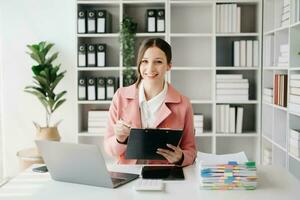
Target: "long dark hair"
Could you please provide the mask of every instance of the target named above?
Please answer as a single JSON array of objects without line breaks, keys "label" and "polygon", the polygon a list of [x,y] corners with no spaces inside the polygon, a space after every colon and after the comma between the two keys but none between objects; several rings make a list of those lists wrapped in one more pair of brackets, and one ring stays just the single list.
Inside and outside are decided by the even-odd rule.
[{"label": "long dark hair", "polygon": [[160,38],[151,38],[149,39],[145,39],[142,43],[139,49],[137,60],[137,77],[136,86],[137,88],[142,79],[141,73],[140,71],[140,67],[142,60],[143,57],[146,50],[151,47],[157,47],[162,50],[165,54],[167,59],[167,63],[169,64],[171,63],[172,55],[171,46],[164,40]]}]

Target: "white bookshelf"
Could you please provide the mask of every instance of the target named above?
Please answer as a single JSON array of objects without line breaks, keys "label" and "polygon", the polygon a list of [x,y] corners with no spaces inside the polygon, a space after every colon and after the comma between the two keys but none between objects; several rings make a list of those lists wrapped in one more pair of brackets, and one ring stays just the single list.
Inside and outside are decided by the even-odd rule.
[{"label": "white bookshelf", "polygon": [[[98,0],[88,1],[77,1],[77,8],[93,7],[106,9],[113,14],[113,32],[108,34],[77,34],[78,44],[86,42],[101,42],[109,44],[108,59],[109,67],[101,68],[76,68],[78,76],[114,76],[120,78],[120,86],[122,86],[122,76],[123,72],[122,61],[122,56],[118,39],[119,26],[125,14],[131,16],[138,24],[138,31],[136,39],[136,50],[142,40],[152,37],[161,37],[171,44],[173,52],[173,67],[167,78],[179,91],[190,98],[195,113],[202,113],[204,117],[204,129],[202,134],[196,134],[198,151],[221,154],[245,151],[250,160],[260,162],[261,120],[261,65],[254,67],[233,67],[232,58],[232,42],[236,40],[258,40],[261,48],[262,40],[262,2],[255,0],[218,1],[198,0],[157,0],[153,1],[133,0],[127,1],[123,0],[105,1]],[[241,74],[249,80],[249,101],[216,101],[216,74]],[[216,133],[216,108],[217,104],[227,104],[244,107],[243,129],[242,134]],[[242,8],[241,27],[241,33],[216,33],[216,6],[221,3],[235,3]],[[85,143],[102,144],[103,134],[87,134],[87,115],[89,109],[108,109],[111,101],[77,101],[78,131],[78,143]],[[145,33],[145,15],[146,9],[161,8],[165,9],[166,33]]]},{"label": "white bookshelf", "polygon": [[[281,26],[282,8],[284,4],[285,0],[264,0],[264,20],[263,24],[264,32],[263,30],[264,42],[266,37],[273,36],[274,38],[274,48],[269,50],[273,52],[273,66],[266,66],[265,58],[263,61],[263,83],[262,87],[274,88],[274,76],[279,73],[288,75],[287,94],[287,107],[278,106],[272,103],[262,103],[262,153],[265,149],[269,149],[272,153],[272,158],[270,164],[286,168],[300,180],[300,158],[295,156],[289,152],[289,142],[290,138],[289,131],[291,129],[299,129],[300,115],[289,108],[290,78],[290,74],[300,74],[300,56],[296,54],[300,49],[300,26],[299,19],[294,18],[293,14],[296,8],[295,0],[289,0],[290,8],[290,20],[288,24]],[[289,53],[287,66],[281,66],[278,63],[278,58],[280,55],[280,44],[288,44]],[[262,161],[264,158],[263,153],[262,155]],[[264,48],[268,49],[265,44]]]}]

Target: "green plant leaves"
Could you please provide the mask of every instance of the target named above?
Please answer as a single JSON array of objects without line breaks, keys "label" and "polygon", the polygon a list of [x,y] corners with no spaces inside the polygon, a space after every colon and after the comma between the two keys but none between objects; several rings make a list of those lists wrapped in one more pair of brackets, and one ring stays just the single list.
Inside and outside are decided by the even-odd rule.
[{"label": "green plant leaves", "polygon": [[54,92],[54,90],[58,84],[64,77],[66,71],[60,72],[59,71],[61,64],[55,66],[51,63],[58,57],[58,52],[54,53],[49,56],[47,56],[54,44],[43,41],[37,44],[27,45],[27,47],[31,52],[27,52],[33,60],[35,60],[38,64],[31,67],[32,73],[33,71],[34,86],[27,86],[24,91],[33,95],[37,97],[41,103],[45,107],[47,114],[47,118],[46,122],[48,128],[51,114],[67,100],[61,98],[68,92],[64,91],[60,92],[56,95]]}]

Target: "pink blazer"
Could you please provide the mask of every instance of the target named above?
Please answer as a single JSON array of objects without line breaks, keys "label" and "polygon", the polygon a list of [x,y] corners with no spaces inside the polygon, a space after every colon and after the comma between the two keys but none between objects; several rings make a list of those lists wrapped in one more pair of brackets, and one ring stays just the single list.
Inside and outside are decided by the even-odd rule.
[{"label": "pink blazer", "polygon": [[[162,128],[183,129],[183,136],[179,145],[184,154],[184,158],[182,166],[190,165],[194,162],[196,155],[195,137],[193,119],[193,112],[192,107],[188,98],[182,95],[169,84],[165,101],[158,112],[157,118],[154,124],[156,128]],[[106,152],[110,155],[117,158],[119,164],[136,164],[137,160],[129,160],[125,159],[125,152],[128,145],[118,143],[113,130],[113,126],[120,118],[127,122],[131,123],[133,128],[141,128],[141,121],[138,96],[138,90],[134,84],[128,87],[119,88],[114,95],[109,111],[109,120],[107,130],[104,139],[104,147]],[[168,160],[151,160],[148,164],[168,164]]]}]

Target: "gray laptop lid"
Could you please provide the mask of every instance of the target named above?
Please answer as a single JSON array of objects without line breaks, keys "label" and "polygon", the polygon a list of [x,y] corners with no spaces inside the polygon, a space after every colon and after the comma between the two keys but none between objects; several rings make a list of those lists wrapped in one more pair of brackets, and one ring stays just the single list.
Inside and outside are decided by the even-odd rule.
[{"label": "gray laptop lid", "polygon": [[40,140],[35,142],[36,143],[41,153],[49,171],[51,175],[51,177],[55,180],[76,183],[96,186],[113,188],[114,186],[110,175],[106,167],[104,159],[99,148],[95,145],[79,144],[65,143],[50,141]]}]

